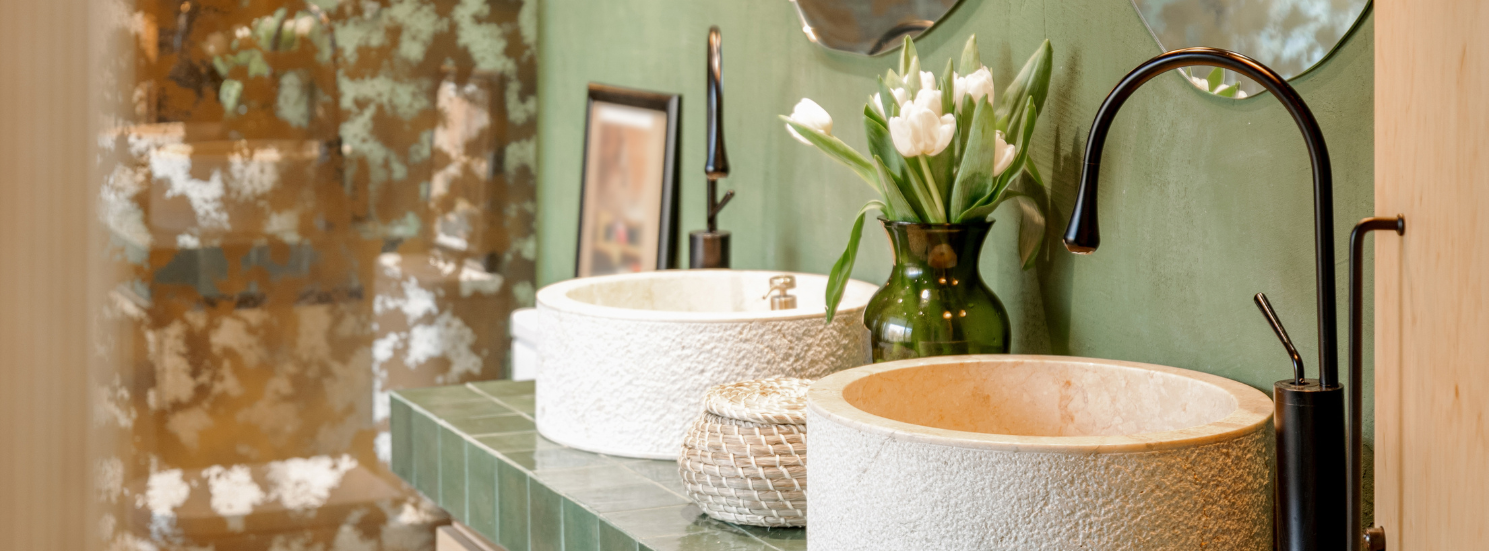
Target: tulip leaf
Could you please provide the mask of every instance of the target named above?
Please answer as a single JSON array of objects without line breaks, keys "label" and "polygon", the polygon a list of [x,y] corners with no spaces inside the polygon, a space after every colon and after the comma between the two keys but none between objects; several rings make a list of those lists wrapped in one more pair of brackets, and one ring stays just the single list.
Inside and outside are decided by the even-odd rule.
[{"label": "tulip leaf", "polygon": [[884,79],[880,79],[879,84],[879,96],[885,119],[899,115],[899,105],[894,95]]},{"label": "tulip leaf", "polygon": [[[897,214],[914,216],[919,220],[928,220],[925,208],[916,208],[915,203],[910,203],[913,208],[905,209],[891,199],[897,193],[902,199],[914,195],[913,188],[906,188],[914,184],[908,178],[906,161],[894,147],[891,137],[886,127],[873,121],[865,121],[865,131],[869,145],[870,155],[879,159],[878,163],[883,163],[890,180],[886,182],[884,192]],[[887,189],[891,187],[898,188],[893,190]]]},{"label": "tulip leaf", "polygon": [[967,40],[960,58],[960,72],[963,76],[968,75],[982,67],[982,65],[977,47],[975,34]]},{"label": "tulip leaf", "polygon": [[1023,269],[1031,269],[1039,252],[1043,249],[1046,233],[1048,194],[1040,178],[1031,171],[1023,174],[1032,177],[1024,178],[1017,178],[1016,182],[1007,189],[1006,193],[990,206],[989,214],[1007,201],[1016,201],[1022,213],[1019,236],[1019,252]]},{"label": "tulip leaf", "polygon": [[939,84],[940,89],[942,93],[942,112],[948,114],[953,114],[955,111],[955,103],[954,83],[955,76],[952,59],[948,58],[945,70]]},{"label": "tulip leaf", "polygon": [[1223,69],[1216,67],[1210,73],[1207,78],[1208,91],[1212,93],[1217,93],[1223,85],[1223,80],[1224,76]]},{"label": "tulip leaf", "polygon": [[[991,213],[1012,181],[1020,174],[1027,161],[1031,139],[1037,117],[1037,110],[1031,105],[1026,105],[1025,116],[1024,134],[1014,138],[1010,145],[1017,148],[1014,159],[998,176],[990,178],[992,188],[981,195],[973,195],[968,199],[975,199],[965,211],[958,215],[957,219],[962,221],[973,220]],[[1027,98],[1026,103],[1032,103],[1032,98]]]},{"label": "tulip leaf", "polygon": [[813,145],[831,157],[849,167],[873,188],[877,191],[876,176],[873,167],[863,155],[835,137],[796,123],[786,116],[780,116],[782,120]]},{"label": "tulip leaf", "polygon": [[902,177],[906,168],[906,162],[894,147],[892,139],[886,125],[880,124],[876,121],[865,121],[866,136],[869,147],[869,155],[883,158],[892,175]]},{"label": "tulip leaf", "polygon": [[833,267],[830,273],[825,297],[826,309],[826,322],[831,323],[835,315],[855,263],[865,215],[869,210],[877,208],[883,209],[883,203],[876,201],[870,201],[859,212],[856,216],[845,251]]},{"label": "tulip leaf", "polygon": [[[897,215],[907,219],[926,220],[925,211],[918,208],[916,204],[905,199],[912,190],[906,186],[910,185],[906,162],[893,146],[892,139],[886,127],[874,121],[865,120],[865,130],[869,144],[870,156],[878,159],[875,164],[884,164],[883,174],[878,175],[883,188],[881,192]],[[895,200],[897,196],[904,204]]]},{"label": "tulip leaf", "polygon": [[884,82],[891,87],[897,87],[902,86],[902,77],[893,69],[887,69],[884,78]]},{"label": "tulip leaf", "polygon": [[960,215],[977,201],[991,192],[994,180],[992,172],[996,164],[996,130],[994,122],[994,108],[986,102],[977,102],[971,120],[969,137],[963,155],[949,204],[949,211],[959,215],[952,220],[957,223],[968,219]]},{"label": "tulip leaf", "polygon": [[910,222],[921,222],[924,218],[917,213],[913,205],[908,201],[900,188],[900,184],[894,176],[890,174],[882,158],[875,156],[877,172],[884,186],[884,194],[891,211],[890,218],[897,221]]},{"label": "tulip leaf", "polygon": [[899,60],[899,71],[902,76],[907,76],[913,74],[910,70],[912,60],[915,60],[918,56],[913,41],[908,34],[903,37],[901,54]]},{"label": "tulip leaf", "polygon": [[912,58],[907,72],[902,75],[903,88],[908,92],[910,100],[914,98],[921,87],[920,73],[921,69],[918,58]]},{"label": "tulip leaf", "polygon": [[1026,63],[1017,76],[1003,92],[1000,98],[997,116],[1001,128],[1006,128],[1010,135],[1019,134],[1018,124],[1025,118],[1018,112],[1026,105],[1026,98],[1033,98],[1035,107],[1042,113],[1049,88],[1049,82],[1052,69],[1052,46],[1047,38]]},{"label": "tulip leaf", "polygon": [[968,222],[985,218],[989,218],[998,205],[988,204],[975,207],[963,212],[959,222]]},{"label": "tulip leaf", "polygon": [[1026,162],[1024,167],[1028,172],[1034,182],[1045,189],[1046,197],[1048,194],[1049,186],[1042,177],[1037,168],[1036,163],[1030,162]]},{"label": "tulip leaf", "polygon": [[971,131],[974,112],[977,101],[968,94],[963,97],[962,103],[956,112],[957,134],[955,141],[957,149],[956,166],[960,167],[963,160]]},{"label": "tulip leaf", "polygon": [[932,205],[924,202],[921,197],[916,179],[911,176],[912,172],[897,176],[890,174],[894,184],[898,186],[898,191],[901,198],[905,199],[912,209],[906,212],[914,215],[914,220],[906,220],[924,223],[933,223],[934,219],[931,213]]},{"label": "tulip leaf", "polygon": [[1019,202],[1023,215],[1020,226],[1019,241],[1019,253],[1022,260],[1022,269],[1027,270],[1032,269],[1039,253],[1043,250],[1045,241],[1046,227],[1045,213],[1031,200],[1021,196]]},{"label": "tulip leaf", "polygon": [[925,215],[923,219],[926,223],[947,223],[946,213],[930,193],[935,193],[925,180],[921,170],[916,167],[911,159],[905,159],[908,166],[907,173],[909,177],[907,181],[912,192],[911,196],[918,202]]},{"label": "tulip leaf", "polygon": [[874,110],[874,105],[871,103],[865,105],[863,112],[866,120],[870,120],[883,125],[887,126],[887,122],[884,117]]},{"label": "tulip leaf", "polygon": [[1004,191],[1018,175],[1022,172],[1028,158],[1032,143],[1032,138],[1038,115],[1038,110],[1033,104],[1033,98],[1026,98],[1026,106],[1021,111],[1024,115],[1020,128],[1022,134],[1013,138],[1013,143],[1018,149],[1012,162],[998,177],[998,182],[991,195],[983,198],[980,203],[996,202]]},{"label": "tulip leaf", "polygon": [[956,167],[954,163],[955,159],[955,153],[952,146],[948,145],[940,154],[928,157],[929,165],[933,175],[936,179],[938,193],[940,194],[941,204],[949,206],[955,180]]},{"label": "tulip leaf", "polygon": [[909,165],[910,160],[904,158],[893,145],[893,139],[886,127],[866,122],[865,128],[870,148],[871,155],[881,158],[890,174],[894,179],[904,197],[911,198],[912,210],[920,220],[929,223],[936,221],[935,208],[930,196],[926,194],[926,187],[918,170]]},{"label": "tulip leaf", "polygon": [[1214,92],[1216,95],[1229,98],[1234,98],[1238,90],[1239,84],[1238,82],[1236,85],[1224,86],[1218,91]]}]

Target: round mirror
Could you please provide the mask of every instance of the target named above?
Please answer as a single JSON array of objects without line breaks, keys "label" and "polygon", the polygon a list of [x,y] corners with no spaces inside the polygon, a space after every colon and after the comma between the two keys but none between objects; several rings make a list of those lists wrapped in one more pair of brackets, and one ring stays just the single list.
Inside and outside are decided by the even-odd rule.
[{"label": "round mirror", "polygon": [[915,38],[933,26],[961,0],[791,0],[802,22],[802,30],[811,41],[830,49],[868,55],[877,55],[899,48],[905,35]]},{"label": "round mirror", "polygon": [[[1163,51],[1204,46],[1231,50],[1255,59],[1288,79],[1302,75],[1326,58],[1350,33],[1370,8],[1370,0],[1132,0],[1133,4]],[[1201,90],[1229,97],[1244,98],[1262,91],[1260,86],[1231,72],[1197,67],[1182,73]]]}]

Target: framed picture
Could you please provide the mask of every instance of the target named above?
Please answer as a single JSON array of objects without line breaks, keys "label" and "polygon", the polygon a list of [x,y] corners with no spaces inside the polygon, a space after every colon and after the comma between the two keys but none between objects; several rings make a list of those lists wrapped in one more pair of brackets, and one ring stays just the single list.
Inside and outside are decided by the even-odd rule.
[{"label": "framed picture", "polygon": [[581,277],[657,270],[675,267],[677,234],[677,142],[680,119],[680,96],[627,89],[591,83],[588,93],[576,276]]}]

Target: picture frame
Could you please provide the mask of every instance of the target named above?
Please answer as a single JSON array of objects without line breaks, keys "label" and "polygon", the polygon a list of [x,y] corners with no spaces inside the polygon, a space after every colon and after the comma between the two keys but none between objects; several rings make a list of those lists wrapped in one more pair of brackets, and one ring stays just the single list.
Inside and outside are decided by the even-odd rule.
[{"label": "picture frame", "polygon": [[682,96],[589,83],[586,110],[575,275],[580,277],[670,269],[676,267],[678,208],[677,176],[679,171],[678,141]]}]

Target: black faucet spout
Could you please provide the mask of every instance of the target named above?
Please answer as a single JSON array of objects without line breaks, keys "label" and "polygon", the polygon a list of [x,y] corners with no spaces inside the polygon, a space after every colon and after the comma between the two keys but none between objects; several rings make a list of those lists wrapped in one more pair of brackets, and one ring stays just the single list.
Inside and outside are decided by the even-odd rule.
[{"label": "black faucet spout", "polygon": [[1151,59],[1127,74],[1109,94],[1097,113],[1086,143],[1085,161],[1076,203],[1064,240],[1067,249],[1076,254],[1090,254],[1100,246],[1100,237],[1097,218],[1097,186],[1105,139],[1116,115],[1127,99],[1141,86],[1158,75],[1183,67],[1200,65],[1224,68],[1252,79],[1274,95],[1286,108],[1301,131],[1311,159],[1314,190],[1320,382],[1326,388],[1338,386],[1337,324],[1335,282],[1332,176],[1327,146],[1318,123],[1302,98],[1282,77],[1269,68],[1243,55],[1222,49],[1198,47],[1171,51]]},{"label": "black faucet spout", "polygon": [[724,140],[723,119],[722,60],[721,34],[717,26],[710,28],[708,39],[707,84],[707,156],[705,167],[708,182],[707,191],[708,208],[707,213],[707,231],[717,233],[717,215],[735,194],[731,189],[720,199],[717,194],[717,180],[728,176],[730,170]]}]

